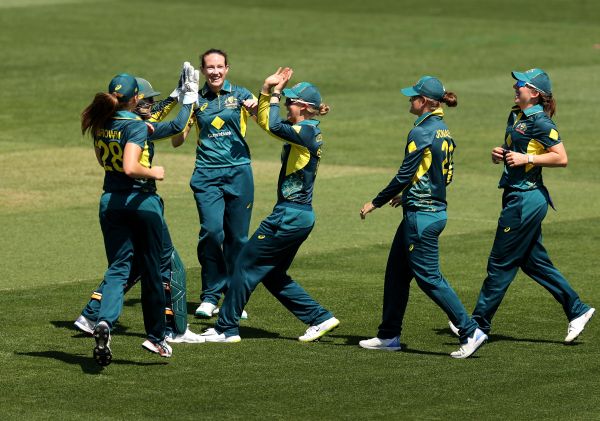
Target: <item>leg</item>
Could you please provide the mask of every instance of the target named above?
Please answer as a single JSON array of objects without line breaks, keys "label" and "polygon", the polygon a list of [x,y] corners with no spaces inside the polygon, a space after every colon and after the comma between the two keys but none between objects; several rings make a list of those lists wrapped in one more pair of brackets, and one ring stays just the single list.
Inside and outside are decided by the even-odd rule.
[{"label": "leg", "polygon": [[516,275],[518,269],[528,254],[535,237],[535,224],[539,225],[545,214],[547,206],[537,209],[537,218],[523,217],[532,210],[524,204],[524,197],[528,192],[505,192],[503,196],[503,208],[499,219],[493,246],[488,260],[487,271],[487,276],[483,284],[472,317],[483,332],[488,333],[491,328],[491,321],[497,310],[510,284]]},{"label": "leg", "polygon": [[103,194],[100,205],[100,222],[103,234],[107,258],[109,265],[104,277],[102,291],[102,299],[98,313],[97,321],[105,321],[111,329],[122,311],[124,290],[131,270],[134,246],[132,240],[133,235],[129,218],[127,212],[123,210],[123,195],[117,194]]},{"label": "leg", "polygon": [[217,305],[227,276],[227,267],[222,247],[224,239],[223,222],[225,203],[221,186],[220,170],[196,169],[190,184],[194,193],[201,225],[197,250],[198,259],[201,266],[202,288],[201,301]]},{"label": "leg", "polygon": [[140,202],[135,205],[136,209],[135,227],[136,251],[142,256],[144,264],[142,271],[142,306],[145,329],[149,340],[154,343],[163,341],[166,327],[165,316],[165,293],[161,271],[161,255],[163,251],[163,235],[164,223],[161,199],[156,195],[140,194]]},{"label": "leg", "polygon": [[455,292],[440,272],[439,263],[439,236],[445,227],[447,217],[445,212],[416,212],[416,232],[411,232],[412,252],[409,245],[409,263],[418,285],[446,314],[452,323],[459,328],[460,343],[465,343],[478,326],[468,315],[462,303]]},{"label": "leg", "polygon": [[241,250],[248,240],[248,234],[254,198],[254,188],[252,170],[250,165],[240,165],[232,168],[229,174],[225,178],[228,183],[223,186],[225,197],[225,206],[223,222],[224,235],[223,250],[223,254],[226,262],[228,275],[232,275],[234,265]]},{"label": "leg", "polygon": [[389,339],[400,336],[403,319],[408,302],[410,283],[413,277],[413,273],[409,266],[407,257],[408,249],[407,234],[406,230],[407,220],[403,218],[401,223],[397,230],[392,243],[388,257],[385,274],[382,320],[381,324],[379,325],[377,337],[381,339]]},{"label": "leg", "polygon": [[522,268],[525,273],[551,293],[556,300],[561,304],[568,319],[570,321],[582,315],[588,311],[590,307],[582,302],[579,297],[558,269],[555,268],[548,255],[542,243],[541,227],[540,232],[530,252],[527,260]]}]

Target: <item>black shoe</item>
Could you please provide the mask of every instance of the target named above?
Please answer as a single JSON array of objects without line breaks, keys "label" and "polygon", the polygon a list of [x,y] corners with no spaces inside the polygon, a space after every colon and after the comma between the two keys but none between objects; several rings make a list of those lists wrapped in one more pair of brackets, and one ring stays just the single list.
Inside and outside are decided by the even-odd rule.
[{"label": "black shoe", "polygon": [[110,334],[110,330],[108,325],[105,321],[101,321],[94,329],[93,336],[96,342],[96,345],[93,351],[94,358],[98,365],[103,366],[107,366],[111,363],[112,359],[112,353],[110,347],[110,343],[111,339]]}]

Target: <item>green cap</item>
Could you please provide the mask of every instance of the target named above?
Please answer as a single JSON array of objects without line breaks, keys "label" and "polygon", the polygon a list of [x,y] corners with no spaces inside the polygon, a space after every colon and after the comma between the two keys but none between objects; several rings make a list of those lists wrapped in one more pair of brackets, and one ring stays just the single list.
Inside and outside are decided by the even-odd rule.
[{"label": "green cap", "polygon": [[314,106],[318,108],[321,105],[322,99],[321,95],[318,89],[313,85],[307,82],[301,82],[290,88],[283,89],[283,95],[289,98],[294,99],[298,99],[304,102]]},{"label": "green cap", "polygon": [[115,76],[109,83],[108,92],[117,96],[118,100],[122,102],[128,101],[136,95],[137,95],[139,90],[138,85],[136,79],[132,76],[126,73],[122,73]]},{"label": "green cap", "polygon": [[552,94],[552,90],[551,83],[550,79],[546,72],[539,68],[535,68],[522,72],[515,71],[511,72],[513,78],[517,80],[522,81],[534,87],[534,88],[542,93],[550,95]]},{"label": "green cap", "polygon": [[160,95],[160,92],[155,91],[150,83],[145,79],[139,77],[135,77],[139,89],[139,93],[138,95],[139,99],[154,97]]},{"label": "green cap", "polygon": [[446,91],[443,85],[440,80],[434,77],[430,76],[422,76],[417,82],[414,86],[406,88],[401,89],[401,93],[406,96],[410,97],[417,96],[422,96],[433,99],[439,101],[443,98]]}]

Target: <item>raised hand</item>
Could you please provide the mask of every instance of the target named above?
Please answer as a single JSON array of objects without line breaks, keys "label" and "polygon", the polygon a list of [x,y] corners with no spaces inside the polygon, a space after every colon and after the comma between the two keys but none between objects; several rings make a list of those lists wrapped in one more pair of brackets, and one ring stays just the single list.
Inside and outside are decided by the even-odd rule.
[{"label": "raised hand", "polygon": [[185,62],[183,71],[184,75],[184,80],[182,90],[183,94],[182,103],[183,105],[196,103],[198,99],[199,83],[200,78],[199,71],[194,69],[194,68],[189,62]]},{"label": "raised hand", "polygon": [[188,62],[184,62],[180,73],[177,87],[174,89],[170,95],[170,97],[177,99],[183,94],[183,86],[185,81],[186,65],[190,65],[190,63]]}]

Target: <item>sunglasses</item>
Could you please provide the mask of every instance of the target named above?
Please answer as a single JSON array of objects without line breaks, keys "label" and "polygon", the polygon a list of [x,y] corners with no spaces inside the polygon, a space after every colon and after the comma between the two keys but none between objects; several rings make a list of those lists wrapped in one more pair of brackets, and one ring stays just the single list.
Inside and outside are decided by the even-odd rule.
[{"label": "sunglasses", "polygon": [[285,105],[287,106],[295,104],[302,104],[306,105],[315,106],[315,104],[313,103],[308,102],[304,101],[298,99],[286,98]]}]

